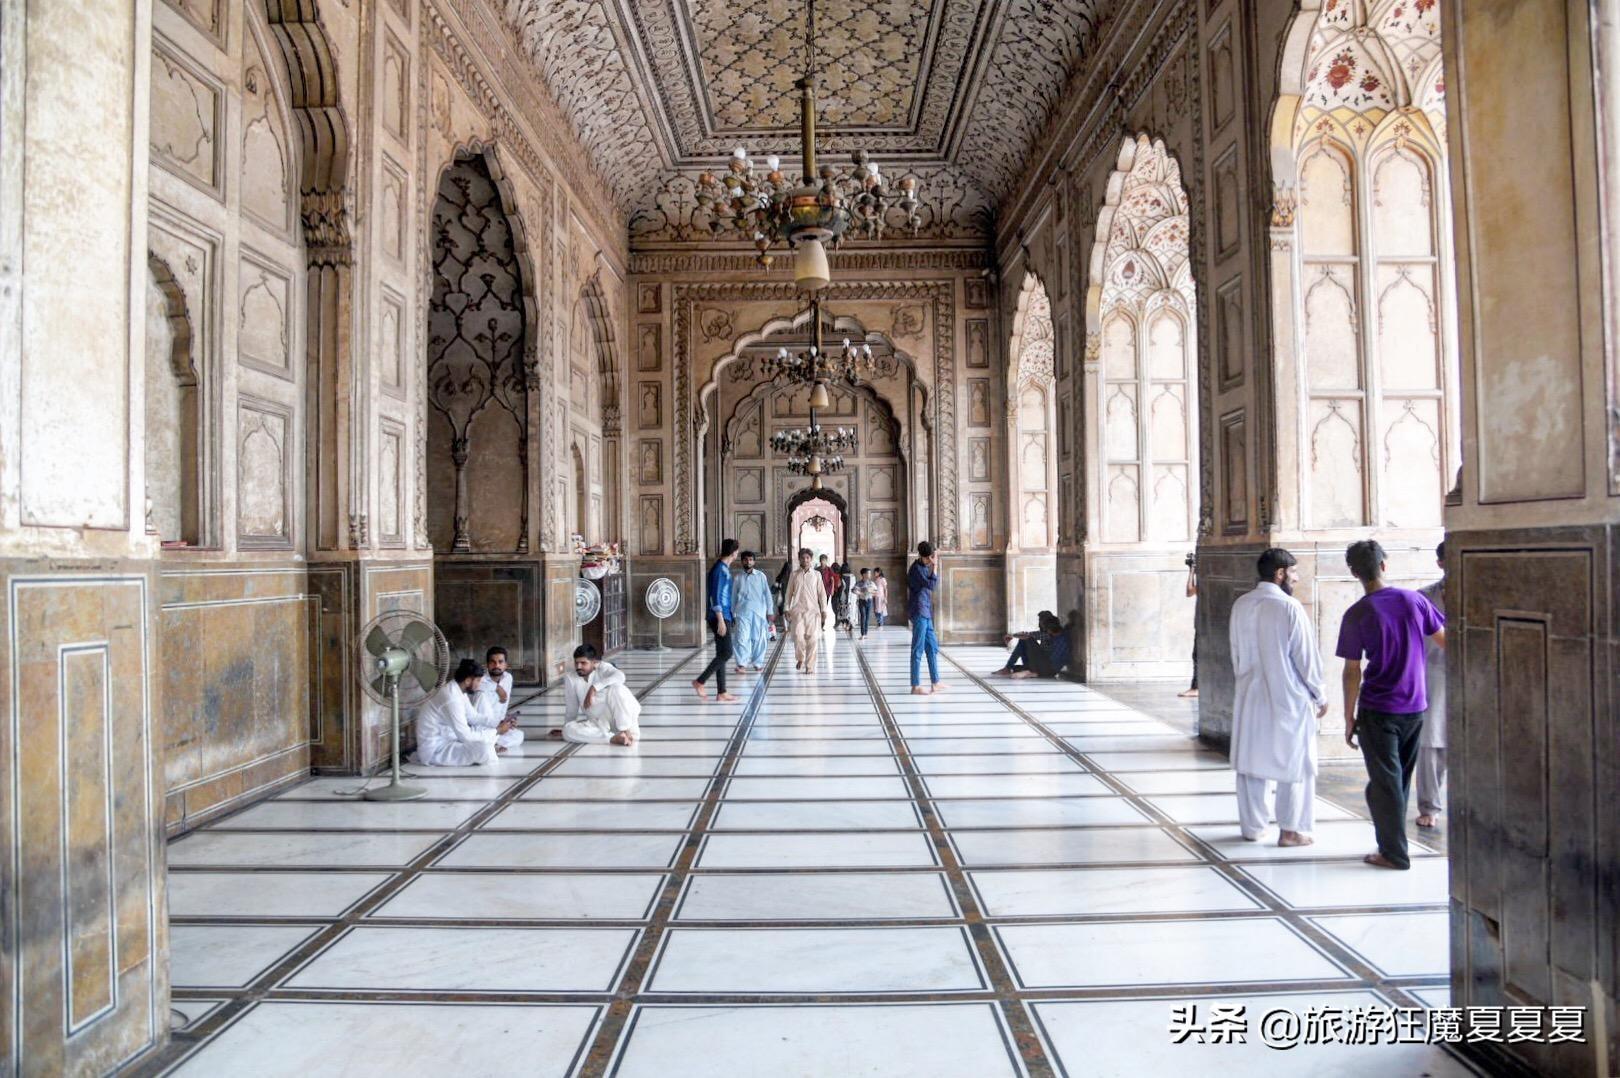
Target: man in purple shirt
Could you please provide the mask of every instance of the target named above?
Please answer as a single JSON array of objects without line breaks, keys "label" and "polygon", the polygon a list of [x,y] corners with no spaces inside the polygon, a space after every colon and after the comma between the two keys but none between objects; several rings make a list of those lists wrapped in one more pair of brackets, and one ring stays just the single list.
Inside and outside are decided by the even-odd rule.
[{"label": "man in purple shirt", "polygon": [[1355,749],[1358,737],[1369,777],[1365,795],[1374,825],[1379,850],[1364,860],[1378,867],[1404,870],[1410,867],[1405,819],[1427,702],[1425,637],[1444,647],[1444,617],[1423,593],[1387,586],[1383,581],[1387,554],[1375,540],[1360,540],[1349,547],[1345,559],[1366,592],[1343,616],[1336,654],[1345,661],[1343,673],[1347,744]]}]

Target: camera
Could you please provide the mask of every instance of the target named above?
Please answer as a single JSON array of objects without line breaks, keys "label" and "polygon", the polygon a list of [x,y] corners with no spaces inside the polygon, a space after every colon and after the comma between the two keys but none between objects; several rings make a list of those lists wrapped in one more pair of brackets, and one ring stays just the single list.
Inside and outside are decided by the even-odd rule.
[{"label": "camera", "polygon": [[1196,552],[1190,552],[1186,554],[1184,561],[1185,565],[1190,569],[1194,568],[1196,564]]}]

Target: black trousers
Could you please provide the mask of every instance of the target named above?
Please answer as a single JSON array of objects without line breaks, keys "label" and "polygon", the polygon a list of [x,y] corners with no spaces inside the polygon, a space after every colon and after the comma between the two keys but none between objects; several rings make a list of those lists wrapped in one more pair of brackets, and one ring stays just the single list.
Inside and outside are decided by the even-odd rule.
[{"label": "black trousers", "polygon": [[726,667],[733,655],[732,623],[727,621],[727,631],[723,636],[717,632],[717,617],[709,617],[708,624],[715,643],[715,656],[696,680],[701,684],[707,682],[712,674],[715,678],[718,693],[726,693]]},{"label": "black trousers", "polygon": [[1406,822],[1407,806],[1416,765],[1423,719],[1423,713],[1397,714],[1358,708],[1356,731],[1369,778],[1365,794],[1374,825],[1379,852],[1390,862],[1403,870],[1410,867]]}]

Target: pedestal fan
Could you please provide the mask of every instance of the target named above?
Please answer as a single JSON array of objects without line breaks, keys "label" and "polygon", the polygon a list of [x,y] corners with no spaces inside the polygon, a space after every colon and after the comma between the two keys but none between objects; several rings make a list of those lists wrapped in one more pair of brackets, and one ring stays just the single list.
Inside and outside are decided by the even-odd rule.
[{"label": "pedestal fan", "polygon": [[390,707],[392,728],[392,771],[389,785],[364,791],[363,796],[367,800],[402,801],[424,797],[427,788],[403,785],[400,781],[400,709],[422,703],[443,685],[449,676],[449,649],[446,639],[434,624],[421,615],[407,610],[392,610],[378,615],[365,626],[357,641],[357,669],[363,690],[370,699]]}]

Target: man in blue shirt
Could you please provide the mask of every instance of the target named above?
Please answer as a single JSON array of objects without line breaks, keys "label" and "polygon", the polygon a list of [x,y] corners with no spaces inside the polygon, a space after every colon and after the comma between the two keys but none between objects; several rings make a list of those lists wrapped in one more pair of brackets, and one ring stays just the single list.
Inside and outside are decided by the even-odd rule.
[{"label": "man in blue shirt", "polygon": [[706,592],[707,596],[706,621],[714,637],[715,655],[712,661],[691,684],[701,700],[708,701],[706,682],[712,674],[715,678],[718,692],[714,699],[721,702],[733,702],[738,698],[726,691],[726,666],[733,654],[730,626],[733,621],[731,564],[736,556],[739,544],[736,539],[726,538],[722,543],[719,557],[708,572]]},{"label": "man in blue shirt", "polygon": [[[927,695],[945,690],[938,673],[938,641],[933,627],[934,601],[939,583],[936,555],[931,543],[924,541],[919,543],[917,550],[918,556],[908,572],[908,614],[912,635],[910,666],[911,692],[915,695]],[[926,656],[931,684],[930,688],[923,688],[920,683],[920,664]]]}]

